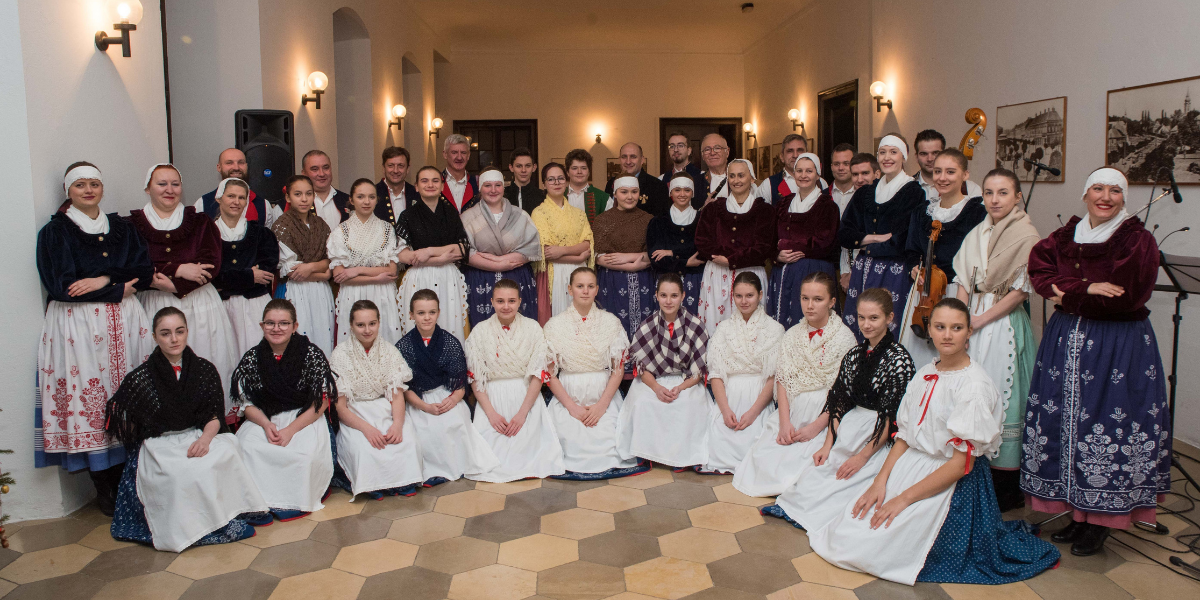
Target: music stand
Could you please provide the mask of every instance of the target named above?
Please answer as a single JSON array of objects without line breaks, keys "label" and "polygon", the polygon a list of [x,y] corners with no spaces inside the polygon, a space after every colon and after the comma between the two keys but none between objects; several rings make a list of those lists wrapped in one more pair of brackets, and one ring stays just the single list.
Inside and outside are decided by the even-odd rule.
[{"label": "music stand", "polygon": [[[1160,251],[1160,265],[1171,283],[1155,285],[1155,291],[1171,292],[1176,294],[1174,313],[1172,317],[1173,325],[1173,335],[1170,373],[1167,379],[1170,385],[1169,396],[1169,424],[1172,437],[1175,431],[1175,413],[1178,382],[1177,375],[1178,349],[1182,317],[1181,312],[1181,303],[1191,294],[1200,294],[1200,257],[1168,255]],[[1193,487],[1200,489],[1200,485],[1188,472],[1179,461],[1174,451],[1171,452],[1171,465],[1179,470]]]}]

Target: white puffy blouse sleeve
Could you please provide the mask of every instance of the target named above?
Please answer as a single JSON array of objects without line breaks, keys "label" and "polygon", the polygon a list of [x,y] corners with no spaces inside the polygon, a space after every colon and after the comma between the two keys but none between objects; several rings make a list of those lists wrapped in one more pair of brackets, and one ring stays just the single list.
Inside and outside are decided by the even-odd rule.
[{"label": "white puffy blouse sleeve", "polygon": [[327,255],[330,261],[329,268],[332,269],[338,267],[348,268],[355,265],[349,264],[351,251],[345,242],[345,237],[343,233],[343,226],[340,226],[334,229],[328,238],[326,245]]},{"label": "white puffy blouse sleeve", "polygon": [[297,254],[293,251],[283,242],[279,242],[279,257],[278,266],[279,272],[282,277],[287,277],[295,268],[301,264]]},{"label": "white puffy blouse sleeve", "polygon": [[1000,394],[991,382],[976,380],[963,385],[955,396],[956,403],[946,423],[950,438],[948,445],[959,451],[969,453],[972,457],[985,456],[993,459],[999,453],[1003,420],[1003,407]]}]

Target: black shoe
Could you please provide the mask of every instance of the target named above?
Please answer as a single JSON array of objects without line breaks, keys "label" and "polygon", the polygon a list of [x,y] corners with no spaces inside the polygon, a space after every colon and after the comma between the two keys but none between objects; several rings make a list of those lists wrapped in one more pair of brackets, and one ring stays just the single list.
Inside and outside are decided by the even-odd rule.
[{"label": "black shoe", "polygon": [[1063,529],[1051,535],[1051,540],[1058,543],[1074,543],[1079,540],[1084,533],[1088,529],[1088,525],[1084,522],[1073,521]]},{"label": "black shoe", "polygon": [[1108,536],[1110,531],[1108,527],[1088,524],[1087,528],[1078,541],[1074,542],[1071,548],[1071,553],[1076,556],[1091,556],[1101,551]]}]

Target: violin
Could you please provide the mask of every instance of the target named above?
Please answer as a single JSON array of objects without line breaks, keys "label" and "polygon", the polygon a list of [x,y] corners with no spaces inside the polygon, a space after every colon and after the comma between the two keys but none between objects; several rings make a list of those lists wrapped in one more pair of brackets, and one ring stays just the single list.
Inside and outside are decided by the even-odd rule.
[{"label": "violin", "polygon": [[918,301],[913,311],[910,327],[916,336],[926,340],[930,339],[929,332],[929,326],[933,307],[945,297],[948,282],[947,277],[941,269],[934,264],[933,257],[935,244],[942,230],[942,223],[937,220],[932,221],[928,245],[923,268],[923,277],[918,278],[916,289]]}]

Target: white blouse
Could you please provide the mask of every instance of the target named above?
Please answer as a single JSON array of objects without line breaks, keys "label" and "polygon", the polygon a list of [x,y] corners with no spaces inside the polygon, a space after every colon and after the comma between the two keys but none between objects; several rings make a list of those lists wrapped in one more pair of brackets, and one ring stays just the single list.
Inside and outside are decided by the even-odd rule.
[{"label": "white blouse", "polygon": [[973,457],[981,456],[996,457],[1000,448],[1004,408],[1000,393],[981,365],[973,361],[967,367],[953,371],[938,371],[935,363],[930,363],[921,368],[909,383],[897,414],[898,439],[902,439],[911,447],[931,455],[951,458],[955,450],[967,452]]}]

